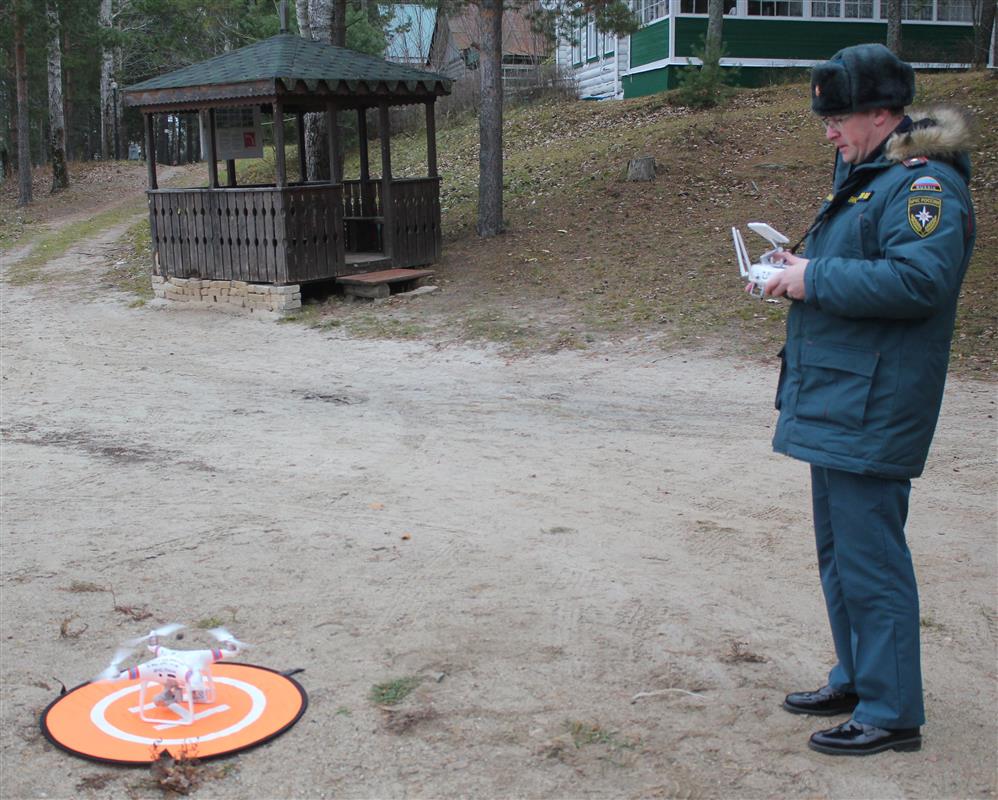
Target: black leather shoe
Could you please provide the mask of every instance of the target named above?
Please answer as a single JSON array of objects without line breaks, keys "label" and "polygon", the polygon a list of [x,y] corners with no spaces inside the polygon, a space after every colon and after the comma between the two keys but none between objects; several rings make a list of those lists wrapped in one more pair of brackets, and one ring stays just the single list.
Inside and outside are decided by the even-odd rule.
[{"label": "black leather shoe", "polygon": [[791,713],[821,716],[829,716],[853,712],[859,701],[859,697],[854,693],[843,692],[826,685],[818,690],[811,692],[798,692],[787,695],[783,704],[783,708]]},{"label": "black leather shoe", "polygon": [[888,750],[903,751],[917,751],[921,749],[921,737],[919,728],[897,729],[884,729],[850,720],[830,729],[817,732],[810,737],[809,747],[816,751],[833,755],[870,755]]}]

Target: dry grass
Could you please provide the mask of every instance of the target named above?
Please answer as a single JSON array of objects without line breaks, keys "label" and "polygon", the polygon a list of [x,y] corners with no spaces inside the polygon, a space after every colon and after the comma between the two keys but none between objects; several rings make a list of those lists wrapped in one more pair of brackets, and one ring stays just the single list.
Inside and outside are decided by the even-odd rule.
[{"label": "dry grass", "polygon": [[[439,131],[438,144],[445,240],[443,261],[434,267],[441,292],[411,301],[395,298],[374,306],[325,298],[303,310],[302,321],[316,328],[342,327],[353,335],[495,343],[511,353],[561,350],[637,336],[670,347],[706,348],[738,356],[770,357],[782,343],[786,305],[747,299],[735,271],[728,228],[764,218],[794,239],[804,232],[828,187],[832,154],[810,112],[804,83],[741,91],[726,109],[696,113],[669,105],[664,96],[600,103],[547,101],[508,110],[505,116],[505,234],[487,241],[474,235],[478,163],[477,120],[468,117]],[[998,375],[998,273],[992,268],[998,249],[998,81],[984,73],[920,74],[918,105],[952,103],[969,109],[976,117],[978,135],[972,154],[979,231],[976,250],[963,289],[953,346],[952,369],[956,374],[993,379]],[[76,182],[68,192],[41,200],[26,213],[13,208],[16,186],[10,180],[0,193],[0,245],[26,238],[63,213],[121,193],[117,187],[142,187],[142,165],[75,165]],[[130,239],[104,277],[115,286],[147,296],[142,267],[148,260],[147,230],[132,229]],[[425,174],[425,136],[418,131],[393,138],[393,170],[401,176]],[[624,181],[627,161],[638,154],[655,156],[659,177],[649,184]]]},{"label": "dry grass", "polygon": [[[827,190],[832,154],[809,110],[805,84],[741,91],[726,110],[694,113],[669,106],[661,96],[611,103],[548,102],[511,110],[506,114],[505,211],[508,232],[492,240],[480,240],[473,232],[477,185],[477,126],[472,122],[439,132],[445,238],[444,260],[435,267],[443,292],[413,303],[391,300],[373,311],[381,325],[371,325],[371,311],[333,302],[322,308],[322,318],[386,333],[419,325],[424,335],[495,342],[512,351],[554,350],[629,336],[650,337],[666,346],[710,347],[741,356],[774,354],[782,342],[786,305],[747,299],[735,272],[729,229],[753,219],[766,219],[793,238],[803,233]],[[962,374],[994,378],[998,361],[996,306],[998,275],[990,266],[998,255],[998,223],[993,212],[998,186],[998,82],[979,72],[920,76],[920,103],[949,102],[969,108],[977,117],[978,139],[972,154],[979,229],[977,249],[964,286],[954,345],[953,369]],[[393,165],[400,175],[419,175],[424,171],[425,145],[420,132],[393,139]],[[649,184],[624,181],[627,160],[639,154],[655,156],[659,177]]]}]

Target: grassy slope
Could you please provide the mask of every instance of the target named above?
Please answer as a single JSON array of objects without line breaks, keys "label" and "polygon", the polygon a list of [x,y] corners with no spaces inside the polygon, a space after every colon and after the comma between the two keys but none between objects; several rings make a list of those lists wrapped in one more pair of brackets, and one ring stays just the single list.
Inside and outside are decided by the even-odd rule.
[{"label": "grassy slope", "polygon": [[[780,345],[785,306],[746,298],[735,272],[728,227],[764,218],[792,237],[801,235],[827,190],[832,154],[807,106],[807,88],[799,84],[741,92],[724,112],[691,113],[669,106],[662,95],[619,103],[547,102],[506,111],[506,235],[483,241],[473,234],[477,189],[477,121],[473,116],[441,128],[438,135],[445,242],[437,277],[444,291],[415,303],[349,304],[334,299],[306,308],[305,321],[322,326],[346,325],[354,334],[489,340],[519,350],[583,347],[594,341],[637,336],[667,345],[705,346],[735,354],[770,355]],[[992,267],[998,255],[998,102],[998,82],[981,74],[920,75],[919,104],[950,102],[969,108],[977,118],[978,138],[973,154],[979,229],[977,250],[964,286],[953,354],[953,370],[981,377],[998,377],[998,275]],[[65,235],[45,224],[75,208],[113,210],[116,186],[145,183],[142,165],[79,165],[72,190],[37,203],[27,212],[16,209],[13,180],[0,187],[0,245],[8,246],[41,236],[37,253],[65,249]],[[147,296],[148,222],[131,230],[106,278],[124,288]],[[425,143],[422,131],[393,138],[393,166],[397,175],[425,174]],[[656,156],[659,177],[649,184],[628,183],[623,179],[627,160],[639,154]],[[38,267],[36,256],[7,277],[31,279]],[[39,172],[36,197],[43,198],[46,177]],[[761,252],[761,240],[749,243],[752,254]]]},{"label": "grassy slope", "polygon": [[[785,306],[745,298],[735,271],[729,228],[754,219],[765,219],[794,239],[805,230],[828,186],[832,153],[807,105],[807,86],[796,84],[741,92],[727,110],[694,114],[668,106],[662,96],[610,103],[552,102],[509,110],[505,116],[507,234],[490,241],[478,240],[473,231],[477,186],[477,125],[474,119],[439,132],[446,254],[436,270],[447,292],[435,303],[447,311],[446,325],[455,332],[530,347],[585,346],[587,339],[651,334],[665,343],[699,343],[741,353],[772,353],[781,341]],[[994,214],[998,176],[998,82],[979,74],[920,76],[919,104],[950,102],[972,109],[977,119],[974,188],[980,227],[977,249],[965,286],[954,351],[955,370],[990,376],[996,369],[996,274],[991,266],[998,255],[998,222]],[[393,165],[398,174],[424,175],[425,146],[421,132],[393,139]],[[642,184],[623,181],[627,160],[641,153],[655,156],[660,171],[655,182]],[[399,307],[386,313],[409,331],[424,311]],[[752,254],[761,253],[760,240],[749,243]],[[348,314],[332,303],[326,313]]]}]

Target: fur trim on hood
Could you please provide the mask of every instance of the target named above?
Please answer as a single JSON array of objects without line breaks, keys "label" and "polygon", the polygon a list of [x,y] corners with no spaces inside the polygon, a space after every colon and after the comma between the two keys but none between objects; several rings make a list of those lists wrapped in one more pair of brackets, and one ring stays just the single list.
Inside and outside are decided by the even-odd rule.
[{"label": "fur trim on hood", "polygon": [[954,108],[941,107],[920,111],[908,112],[914,124],[907,132],[893,134],[887,141],[884,152],[888,159],[899,162],[912,157],[922,157],[952,162],[965,154],[971,143],[971,134],[969,122],[964,113]]}]

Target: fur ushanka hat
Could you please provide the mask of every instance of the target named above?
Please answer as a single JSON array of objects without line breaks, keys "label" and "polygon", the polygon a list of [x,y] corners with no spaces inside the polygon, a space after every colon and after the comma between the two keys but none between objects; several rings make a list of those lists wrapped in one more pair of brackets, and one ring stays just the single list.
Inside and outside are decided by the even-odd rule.
[{"label": "fur ushanka hat", "polygon": [[909,105],[914,98],[915,88],[914,69],[907,63],[902,61],[882,44],[861,44],[842,49],[829,60],[813,68],[811,79],[811,102],[813,112],[822,116],[845,114],[877,108],[901,108]]}]

